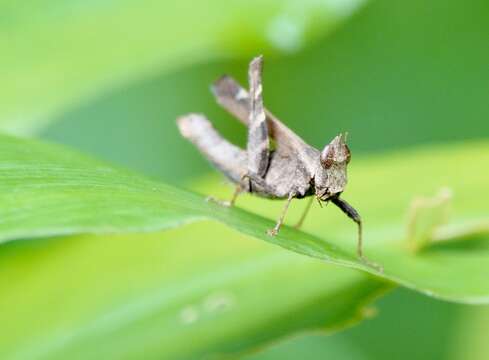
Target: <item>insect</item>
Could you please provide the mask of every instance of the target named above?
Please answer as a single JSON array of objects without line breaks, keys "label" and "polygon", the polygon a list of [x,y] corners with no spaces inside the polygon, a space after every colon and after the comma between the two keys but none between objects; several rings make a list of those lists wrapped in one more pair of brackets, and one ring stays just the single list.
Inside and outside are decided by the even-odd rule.
[{"label": "insect", "polygon": [[[364,256],[362,244],[362,220],[357,211],[341,197],[347,183],[347,167],[351,158],[350,151],[346,143],[346,135],[341,134],[336,137],[320,151],[309,145],[268,111],[263,105],[262,84],[263,56],[258,56],[251,61],[248,72],[249,82],[249,93],[229,76],[223,76],[212,85],[211,89],[219,104],[248,127],[248,134],[246,151],[227,141],[216,131],[204,115],[192,113],[178,118],[177,123],[182,136],[191,141],[209,161],[229,178],[236,186],[232,200],[220,203],[227,206],[233,206],[240,192],[248,192],[264,197],[278,199],[287,199],[283,209],[274,228],[267,231],[269,235],[274,236],[279,232],[292,199],[311,197],[297,226],[301,225],[306,216],[315,197],[320,202],[333,203],[358,225],[357,255],[361,259],[368,262]],[[272,150],[272,139],[275,146]]]}]

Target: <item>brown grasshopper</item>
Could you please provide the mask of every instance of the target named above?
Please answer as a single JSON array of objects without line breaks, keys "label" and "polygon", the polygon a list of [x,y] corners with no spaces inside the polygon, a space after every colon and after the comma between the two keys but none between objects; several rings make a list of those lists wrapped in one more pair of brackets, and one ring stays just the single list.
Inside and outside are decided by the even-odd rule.
[{"label": "brown grasshopper", "polygon": [[[259,56],[252,60],[249,66],[249,93],[229,76],[223,76],[213,84],[212,91],[220,105],[248,127],[248,137],[246,151],[230,143],[218,133],[203,114],[189,114],[179,118],[177,122],[182,136],[190,140],[202,152],[204,156],[237,185],[232,199],[228,202],[220,202],[224,205],[232,206],[240,192],[253,193],[263,197],[278,199],[288,199],[274,228],[267,231],[273,237],[279,232],[292,199],[310,196],[310,200],[297,226],[301,225],[315,197],[320,202],[332,202],[358,225],[358,239],[357,252],[359,257],[364,260],[362,244],[362,224],[361,217],[355,209],[340,197],[347,183],[347,166],[351,158],[350,150],[346,144],[346,135],[338,135],[320,151],[309,145],[268,111],[263,107],[262,88],[262,79],[263,57]],[[270,138],[274,140],[275,149],[271,149]]]}]

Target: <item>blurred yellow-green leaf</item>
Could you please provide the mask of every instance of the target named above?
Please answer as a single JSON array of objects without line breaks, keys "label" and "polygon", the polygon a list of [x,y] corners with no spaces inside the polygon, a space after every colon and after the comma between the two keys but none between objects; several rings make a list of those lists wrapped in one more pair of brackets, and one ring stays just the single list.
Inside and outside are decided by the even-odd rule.
[{"label": "blurred yellow-green leaf", "polygon": [[0,318],[2,322],[2,335],[0,339],[0,359],[200,359],[211,354],[245,352],[292,333],[318,329],[330,333],[360,321],[367,313],[363,306],[392,287],[388,283],[355,271],[326,264],[243,236],[222,226],[206,222],[151,235],[82,236],[44,240],[14,242],[3,246],[0,256]]}]

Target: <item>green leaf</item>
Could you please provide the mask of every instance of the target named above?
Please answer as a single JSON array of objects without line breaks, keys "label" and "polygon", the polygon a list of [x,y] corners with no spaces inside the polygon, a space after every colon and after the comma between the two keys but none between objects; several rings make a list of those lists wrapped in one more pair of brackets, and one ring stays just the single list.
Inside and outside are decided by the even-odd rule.
[{"label": "green leaf", "polygon": [[0,129],[16,133],[31,133],[42,126],[55,115],[87,98],[134,79],[200,61],[246,54],[259,50],[269,52],[273,50],[295,51],[306,42],[330,29],[353,12],[364,0],[348,0],[340,2],[294,1],[257,1],[217,0],[198,2],[185,0],[156,2],[147,0],[135,2],[125,1],[79,2],[30,0],[22,3],[2,2],[0,6],[0,67],[2,71],[2,86],[0,90]]},{"label": "green leaf", "polygon": [[[367,256],[384,266],[384,273],[380,273],[357,259],[355,255],[356,230],[353,224],[335,208],[315,209],[302,232],[285,226],[277,237],[269,237],[265,231],[273,226],[274,221],[239,208],[230,209],[205,201],[203,196],[152,181],[126,171],[117,169],[57,146],[3,136],[0,143],[0,241],[6,241],[15,239],[85,233],[103,233],[153,231],[177,226],[193,221],[209,219],[221,222],[247,235],[258,238],[296,252],[337,264],[366,271],[432,296],[454,301],[473,303],[486,303],[489,299],[489,251],[487,244],[487,234],[481,224],[487,224],[488,216],[484,194],[489,182],[489,173],[480,170],[489,162],[489,145],[481,143],[468,146],[434,147],[423,150],[365,159],[352,163],[349,186],[344,196],[358,208],[365,222],[365,248]],[[483,231],[467,232],[470,241],[439,241],[420,252],[410,252],[405,219],[409,203],[417,195],[432,194],[442,186],[450,188],[453,195],[453,216],[448,227],[440,229],[440,233],[460,235],[455,229],[474,227]],[[237,204],[267,216],[280,202],[250,198]],[[295,217],[292,212],[288,219]]]},{"label": "green leaf", "polygon": [[478,307],[471,307],[463,308],[457,315],[457,322],[455,327],[456,331],[453,337],[453,342],[451,342],[450,347],[451,358],[463,360],[463,359],[480,360],[486,359],[489,349],[487,341],[487,333],[489,330],[489,306],[480,306]]},{"label": "green leaf", "polygon": [[4,244],[0,256],[0,317],[3,326],[0,341],[0,359],[200,359],[213,353],[233,353],[248,350],[298,331],[319,329],[329,333],[353,324],[369,314],[363,306],[392,286],[359,272],[326,264],[238,234],[222,225],[207,222],[149,235],[82,236],[33,241],[21,241]]}]

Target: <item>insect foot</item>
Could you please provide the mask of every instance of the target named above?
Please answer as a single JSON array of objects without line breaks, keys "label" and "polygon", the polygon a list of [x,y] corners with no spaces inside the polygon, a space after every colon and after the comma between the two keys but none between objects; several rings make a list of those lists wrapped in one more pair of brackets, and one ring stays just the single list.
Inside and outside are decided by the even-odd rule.
[{"label": "insect foot", "polygon": [[205,200],[208,202],[210,202],[226,207],[232,207],[232,205],[233,205],[231,201],[226,201],[217,199],[211,196],[207,196]]},{"label": "insect foot", "polygon": [[267,232],[268,235],[272,237],[276,236],[278,234],[279,230],[280,229],[274,228],[270,229],[268,229]]},{"label": "insect foot", "polygon": [[371,261],[365,257],[364,256],[360,256],[359,258],[361,261],[363,263],[369,267],[370,267],[381,273],[385,272],[383,266],[377,263]]}]

